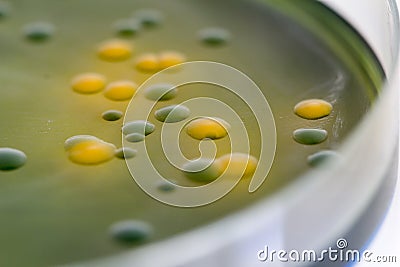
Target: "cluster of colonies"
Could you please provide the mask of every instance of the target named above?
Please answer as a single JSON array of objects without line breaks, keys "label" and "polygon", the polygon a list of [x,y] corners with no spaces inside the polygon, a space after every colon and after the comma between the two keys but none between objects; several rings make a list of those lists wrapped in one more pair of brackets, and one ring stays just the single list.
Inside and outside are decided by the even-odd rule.
[{"label": "cluster of colonies", "polygon": [[[304,119],[311,120],[315,120],[323,118],[329,115],[333,109],[332,105],[328,102],[320,99],[309,99],[299,102],[294,108],[294,113],[300,117]],[[313,129],[300,128],[302,129],[297,129],[293,132],[293,136],[294,140],[301,144],[308,145],[320,144],[327,139],[328,133],[325,129],[311,128]],[[329,159],[337,156],[336,152],[329,150],[322,150],[312,155],[308,156],[307,160],[310,166],[317,166],[322,163]]]},{"label": "cluster of colonies", "polygon": [[[259,161],[253,156],[243,153],[234,152],[215,159],[199,159],[190,161],[182,166],[186,176],[194,181],[207,182],[215,180],[224,172],[231,176],[249,176],[253,174]],[[110,160],[115,157],[122,159],[128,159],[136,156],[137,150],[130,148],[118,148],[114,145],[106,142],[97,137],[88,135],[78,135],[68,138],[65,142],[64,146],[70,160],[74,163],[88,165],[99,164]],[[73,78],[71,85],[74,91],[81,94],[93,94],[102,92],[105,97],[112,101],[128,101],[133,97],[138,87],[135,82],[127,80],[121,80],[108,83],[106,77],[97,73],[82,73]],[[142,10],[134,13],[133,17],[116,21],[113,26],[115,33],[120,37],[129,37],[137,35],[143,28],[156,26],[163,22],[163,16],[158,10]],[[190,120],[185,126],[186,133],[193,138],[199,140],[224,138],[228,133],[230,128],[229,123],[220,118],[203,117]],[[133,65],[138,71],[152,73],[177,65],[186,61],[186,55],[176,51],[164,51],[159,53],[147,53],[139,55],[135,58]],[[147,239],[153,231],[151,226],[144,222],[132,220],[114,223],[110,229],[111,235],[117,240],[125,242],[135,242]],[[97,54],[100,59],[111,62],[117,62],[126,60],[132,57],[134,51],[132,43],[118,39],[113,39],[100,44],[97,49]],[[328,116],[332,110],[332,105],[325,101],[317,99],[311,99],[300,102],[295,106],[294,111],[299,117],[310,120],[315,120]],[[125,139],[130,142],[139,142],[144,140],[146,136],[155,131],[155,126],[149,121],[133,121],[125,124],[122,129]],[[168,123],[180,122],[190,117],[190,111],[185,105],[170,105],[154,111],[154,118],[161,122]],[[41,42],[49,39],[55,33],[55,26],[48,22],[34,22],[24,26],[23,31],[25,38],[34,42]],[[0,148],[0,170],[11,170],[16,169],[24,165],[27,159],[26,155],[22,151],[12,148]],[[231,37],[230,33],[226,30],[221,28],[208,28],[198,31],[198,38],[205,44],[212,46],[224,45]],[[301,144],[309,145],[318,144],[326,140],[328,133],[323,129],[298,129],[293,132],[293,139]],[[178,91],[172,84],[156,84],[145,89],[145,97],[150,100],[157,101],[166,101],[172,99],[177,95]],[[336,155],[333,151],[324,150],[309,156],[308,161],[310,165],[315,166],[326,159]],[[107,121],[115,121],[120,119],[123,115],[122,111],[114,110],[107,110],[102,114],[102,118]],[[0,20],[10,13],[10,5],[0,1]],[[159,185],[160,190],[167,191],[173,191],[175,185],[171,183],[164,183]]]},{"label": "cluster of colonies", "polygon": [[[227,154],[215,159],[205,159],[203,158],[190,161],[185,164],[181,168],[187,177],[195,181],[202,182],[210,182],[218,178],[221,174],[225,173],[229,176],[250,176],[255,171],[258,161],[255,157],[242,153],[237,153]],[[190,120],[184,127],[186,133],[191,137],[197,140],[214,140],[223,138],[228,135],[230,127],[229,123],[220,118],[212,117],[201,117]],[[148,121],[142,120],[136,120],[127,123],[121,128],[126,141],[134,143],[144,141],[145,137],[155,131],[155,125]],[[173,123],[182,121],[186,119],[190,116],[190,112],[189,108],[183,105],[170,105],[159,109],[154,112],[154,117],[161,122],[168,123]],[[167,101],[173,99],[178,93],[178,89],[170,84],[155,84],[144,89],[144,94],[147,99],[154,101]],[[172,189],[168,185],[167,189]]]},{"label": "cluster of colonies", "polygon": [[[224,155],[216,159],[199,159],[188,162],[182,166],[186,176],[194,181],[208,182],[213,181],[225,172],[232,176],[250,176],[256,169],[258,162],[256,158],[250,155],[238,152]],[[67,139],[64,146],[70,160],[75,163],[87,165],[98,164],[108,161],[115,157],[122,159],[128,159],[136,156],[137,150],[130,148],[118,148],[114,145],[106,142],[97,137],[88,135],[77,135]],[[82,94],[91,94],[103,92],[104,97],[112,101],[128,101],[133,97],[138,87],[135,82],[127,80],[115,81],[108,83],[106,77],[97,73],[84,73],[76,76],[71,83],[72,89],[76,92]],[[158,10],[142,10],[134,13],[133,17],[116,21],[113,26],[115,33],[120,37],[129,37],[137,35],[143,28],[156,26],[163,22],[163,16]],[[186,133],[193,138],[198,140],[223,138],[228,135],[230,125],[222,119],[205,117],[192,119],[185,126]],[[187,61],[185,55],[176,51],[165,51],[158,53],[146,53],[137,56],[133,64],[138,71],[153,73]],[[112,225],[110,231],[112,236],[118,240],[128,242],[144,240],[152,234],[152,228],[148,224],[140,221],[123,221]],[[118,39],[102,42],[97,49],[97,54],[100,59],[111,62],[117,62],[127,60],[133,55],[134,49],[131,43]],[[332,104],[316,98],[299,102],[294,109],[295,114],[305,119],[314,120],[328,116],[332,110]],[[146,136],[155,131],[155,126],[147,121],[133,121],[125,124],[122,129],[125,139],[130,142],[139,142],[144,140]],[[55,26],[48,22],[34,22],[23,26],[24,37],[31,41],[41,42],[49,39],[55,33]],[[184,105],[169,105],[155,111],[154,116],[159,122],[170,123],[183,121],[190,116],[190,110]],[[19,168],[25,164],[27,157],[22,151],[11,148],[0,148],[0,170],[11,170]],[[227,30],[220,28],[207,28],[198,31],[198,38],[207,45],[218,46],[224,44],[232,37]],[[323,129],[298,129],[293,132],[293,137],[298,143],[307,145],[318,144],[326,140],[328,133]],[[145,97],[154,101],[166,101],[174,98],[178,91],[172,84],[156,84],[145,89]],[[332,151],[321,151],[307,157],[309,164],[313,166],[336,154]],[[117,121],[123,116],[123,112],[116,110],[107,110],[102,114],[102,118],[107,121]],[[10,13],[10,5],[0,1],[0,20]],[[174,187],[173,183],[164,183],[159,185],[160,190],[167,191],[173,191]]]},{"label": "cluster of colonies", "polygon": [[[64,144],[65,151],[72,162],[83,165],[97,165],[108,161],[114,158],[125,159],[133,158],[138,154],[136,149],[126,147],[120,148],[95,136],[87,135],[76,135],[67,139]],[[132,80],[121,80],[108,82],[106,76],[95,72],[77,74],[71,81],[71,87],[74,92],[85,95],[102,93],[105,98],[112,101],[130,101],[135,94],[139,86]],[[248,176],[254,172],[258,162],[256,158],[243,153],[233,153],[214,160],[211,165],[199,171],[190,171],[194,169],[198,170],[202,164],[201,160],[192,161],[184,167],[187,177],[197,181],[211,181],[217,178],[224,172],[234,175]],[[134,13],[133,17],[116,21],[113,25],[114,31],[117,36],[125,39],[136,35],[144,28],[154,27],[163,22],[164,18],[158,10],[142,10]],[[133,66],[137,71],[151,74],[187,61],[186,56],[178,51],[164,51],[157,53],[145,53],[137,55],[133,61]],[[198,140],[209,139],[218,139],[227,136],[230,127],[228,123],[218,118],[198,118],[190,121],[186,126],[186,131],[188,135]],[[110,233],[112,237],[121,242],[138,242],[148,239],[154,230],[148,223],[135,220],[127,220],[113,224],[110,228]],[[129,60],[135,54],[133,43],[122,39],[111,39],[98,45],[96,52],[99,59],[109,62],[117,62]],[[143,141],[145,137],[155,131],[155,125],[148,121],[130,121],[123,126],[122,131],[127,141],[135,143]],[[173,123],[182,121],[190,117],[190,109],[183,105],[169,105],[154,111],[154,119],[164,123]],[[198,39],[207,46],[220,46],[225,44],[231,37],[227,30],[220,28],[208,28],[198,31]],[[167,101],[173,99],[179,91],[171,84],[155,84],[145,89],[144,94],[147,99],[154,101]],[[49,23],[40,22],[27,25],[24,29],[26,38],[32,41],[43,41],[49,39],[54,32],[55,27]],[[106,121],[117,121],[123,117],[123,112],[118,110],[106,110],[100,116]],[[176,184],[169,182],[163,182],[155,186],[161,191],[169,192],[174,190]],[[216,170],[210,173],[210,169]]]},{"label": "cluster of colonies", "polygon": [[[118,148],[113,144],[104,141],[97,137],[89,135],[78,135],[68,138],[65,142],[64,147],[69,159],[74,163],[86,165],[94,165],[106,162],[113,158],[128,159],[136,156],[137,150],[130,148]],[[103,92],[104,97],[112,101],[128,101],[133,97],[138,87],[135,82],[127,80],[121,80],[108,83],[104,75],[90,72],[77,75],[72,79],[71,86],[74,91],[81,94],[93,94]],[[116,35],[124,38],[133,36],[139,33],[142,29],[157,26],[163,21],[163,16],[159,11],[147,9],[135,12],[133,17],[116,21],[113,26]],[[186,55],[176,51],[165,51],[158,53],[147,53],[138,55],[132,64],[138,71],[152,73],[159,71],[186,61]],[[144,241],[151,236],[153,229],[148,223],[136,220],[127,220],[114,223],[110,228],[110,233],[112,237],[119,241],[128,243]],[[127,60],[134,54],[133,45],[129,42],[118,39],[113,39],[100,44],[97,49],[97,54],[100,59],[110,62],[117,62]],[[54,35],[56,28],[52,23],[44,21],[38,21],[27,24],[21,29],[25,39],[33,43],[41,43],[49,40]],[[212,138],[221,138],[228,134],[217,125],[211,125],[200,119],[191,122],[188,126],[187,133],[195,139]],[[0,170],[5,171],[17,169],[26,163],[27,157],[24,152],[13,148],[3,147],[0,151]],[[190,113],[189,109],[182,105],[170,105],[156,111],[154,115],[157,120],[167,123],[171,123],[181,121],[189,117]],[[148,122],[139,121],[126,124],[123,130],[128,141],[135,142],[143,140],[145,135],[149,134],[155,130],[154,125]],[[201,29],[198,34],[199,39],[205,44],[218,46],[225,44],[230,37],[230,32],[220,28]],[[146,97],[153,100],[168,100],[173,98],[177,92],[173,90],[164,95],[165,85],[157,85],[147,89]],[[108,110],[100,114],[105,121],[115,121],[122,118],[123,112],[116,110]],[[8,16],[11,10],[10,5],[4,2],[0,2],[0,20]],[[174,190],[174,184],[164,182],[157,187],[163,191],[170,191]],[[224,167],[225,169],[230,157],[224,156],[217,160],[220,167],[219,174]],[[257,160],[251,158],[244,174],[251,173],[257,164]],[[241,154],[233,154],[231,161],[243,161],[245,156]],[[200,130],[195,130],[199,123],[205,126]],[[202,171],[204,175],[208,171]]]}]

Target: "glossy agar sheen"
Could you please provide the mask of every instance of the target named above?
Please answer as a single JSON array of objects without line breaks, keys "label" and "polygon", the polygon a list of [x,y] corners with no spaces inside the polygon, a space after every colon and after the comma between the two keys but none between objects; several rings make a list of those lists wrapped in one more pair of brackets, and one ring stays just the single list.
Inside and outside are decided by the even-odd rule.
[{"label": "glossy agar sheen", "polygon": [[145,97],[150,100],[157,101],[164,101],[169,100],[173,98],[177,95],[178,90],[177,89],[174,85],[170,84],[161,84],[163,83],[159,84],[152,85],[146,88],[144,92]]},{"label": "glossy agar sheen", "polygon": [[109,83],[103,92],[105,97],[111,100],[116,101],[123,101],[130,100],[133,96],[137,89],[137,84],[131,81],[125,80],[120,80],[122,81],[117,81]]},{"label": "glossy agar sheen", "polygon": [[118,40],[110,40],[100,44],[97,50],[97,53],[100,59],[107,61],[113,62],[116,61],[122,61],[126,60],[130,58],[133,52],[133,46],[129,43],[124,41]]},{"label": "glossy agar sheen", "polygon": [[216,161],[226,173],[229,176],[234,177],[241,176],[239,177],[249,176],[253,174],[257,168],[258,162],[257,158],[248,154],[235,152],[231,154],[226,154],[220,157]]},{"label": "glossy agar sheen", "polygon": [[225,137],[228,133],[230,126],[227,122],[220,118],[214,118],[202,117],[204,118],[199,118],[191,120],[186,126],[186,133],[193,138],[198,140],[209,139],[219,139]]},{"label": "glossy agar sheen", "polygon": [[115,151],[115,157],[119,158],[120,159],[127,159],[134,158],[137,154],[137,150],[132,148],[124,147],[125,148],[120,148]]},{"label": "glossy agar sheen", "polygon": [[155,125],[147,121],[141,120],[135,120],[137,121],[132,121],[127,123],[122,127],[122,131],[124,135],[126,135],[134,133],[138,133],[143,135],[147,135],[152,133],[155,129]]},{"label": "glossy agar sheen", "polygon": [[293,132],[293,139],[297,142],[301,144],[310,145],[317,144],[321,143],[327,139],[328,134],[326,130],[322,129],[298,129]]},{"label": "glossy agar sheen", "polygon": [[17,169],[21,167],[26,163],[27,159],[27,157],[24,152],[21,151],[13,148],[3,147],[4,148],[0,148],[0,171],[6,171],[13,170]]},{"label": "glossy agar sheen", "polygon": [[155,115],[154,113],[156,119],[162,122],[171,123],[178,122],[184,120],[189,117],[190,113],[190,109],[183,105],[171,105],[159,109],[155,111]]},{"label": "glossy agar sheen", "polygon": [[73,90],[78,93],[85,94],[92,94],[97,93],[104,89],[104,88],[106,84],[106,80],[105,76],[102,75],[97,73],[86,73],[78,75],[72,79],[71,85]]},{"label": "glossy agar sheen", "polygon": [[123,114],[121,111],[117,110],[108,110],[102,113],[102,118],[107,121],[116,121],[122,118]]},{"label": "glossy agar sheen", "polygon": [[300,117],[305,119],[314,120],[322,118],[328,116],[331,112],[333,107],[330,103],[321,99],[310,99],[299,102],[294,108],[294,113]]},{"label": "glossy agar sheen", "polygon": [[113,224],[110,228],[110,233],[113,239],[120,242],[126,243],[130,243],[143,241],[147,239],[152,235],[153,231],[152,227],[147,223],[142,221],[134,220],[127,220],[125,221],[121,221]]}]

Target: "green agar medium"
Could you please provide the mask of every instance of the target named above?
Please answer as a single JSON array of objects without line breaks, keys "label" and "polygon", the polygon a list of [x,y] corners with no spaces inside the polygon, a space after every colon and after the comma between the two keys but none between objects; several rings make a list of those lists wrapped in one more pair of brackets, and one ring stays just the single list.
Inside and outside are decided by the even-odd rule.
[{"label": "green agar medium", "polygon": [[183,105],[171,105],[158,109],[154,114],[156,119],[162,122],[171,123],[178,122],[184,120],[189,117],[190,113],[190,109]]},{"label": "green agar medium", "polygon": [[322,129],[298,129],[293,132],[293,139],[297,142],[301,144],[310,145],[317,144],[321,143],[327,139],[328,134],[326,130]]},{"label": "green agar medium", "polygon": [[17,169],[21,167],[26,163],[27,159],[27,157],[24,152],[21,151],[13,148],[3,147],[4,148],[0,148],[0,170],[5,171],[13,170]]}]

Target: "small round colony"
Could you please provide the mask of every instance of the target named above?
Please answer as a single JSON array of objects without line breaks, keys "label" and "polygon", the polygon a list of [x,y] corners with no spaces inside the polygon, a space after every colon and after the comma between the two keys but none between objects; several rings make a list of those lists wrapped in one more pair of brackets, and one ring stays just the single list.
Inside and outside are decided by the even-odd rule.
[{"label": "small round colony", "polygon": [[173,183],[169,181],[163,180],[161,181],[159,181],[156,185],[158,190],[164,192],[171,192],[175,190],[176,189],[176,185]]},{"label": "small round colony", "polygon": [[293,139],[297,142],[301,144],[310,145],[317,144],[321,143],[327,139],[328,134],[326,130],[322,129],[298,129],[293,132]]},{"label": "small round colony", "polygon": [[217,46],[225,44],[231,37],[231,36],[230,32],[222,28],[214,27],[210,28],[206,28],[199,31],[198,35],[200,40],[204,43],[208,45]]},{"label": "small round colony", "polygon": [[212,159],[200,158],[183,164],[182,169],[186,177],[194,181],[201,182],[211,182],[215,180],[222,174],[223,170],[222,166],[219,162]]},{"label": "small round colony", "polygon": [[160,64],[159,59],[156,54],[150,53],[145,53],[147,54],[143,54],[138,57],[137,58],[134,63],[136,69],[143,72],[148,72],[152,73],[157,72],[160,68]]},{"label": "small round colony", "polygon": [[142,142],[145,138],[145,135],[144,135],[140,133],[130,133],[125,136],[125,140],[132,143]]},{"label": "small round colony", "polygon": [[116,148],[113,144],[108,143],[96,137],[92,137],[84,135],[79,135],[79,136],[68,138],[65,142],[64,146],[67,151],[69,159],[73,162],[78,164],[87,165],[95,165],[111,160],[114,156]]},{"label": "small round colony", "polygon": [[159,109],[155,111],[155,118],[159,121],[169,123],[173,123],[178,122],[184,120],[189,117],[190,113],[190,109],[183,105],[171,105]]},{"label": "small round colony", "polygon": [[154,53],[145,53],[140,56],[135,60],[134,64],[137,70],[144,72],[148,72],[152,73],[186,62],[186,57],[182,53],[175,51],[164,51],[158,55]]},{"label": "small round colony", "polygon": [[258,164],[258,159],[253,156],[243,153],[235,152],[235,153],[223,155],[216,160],[229,177],[248,177],[254,173]]},{"label": "small round colony", "polygon": [[79,143],[86,141],[97,141],[101,139],[91,135],[76,135],[66,139],[64,143],[64,147],[65,151],[69,151],[72,147]]},{"label": "small round colony", "polygon": [[4,148],[0,148],[0,170],[3,171],[15,170],[21,167],[26,163],[27,159],[27,157],[24,152],[21,151],[13,148],[3,147]]},{"label": "small round colony", "polygon": [[159,54],[159,61],[160,69],[163,69],[180,64],[185,62],[186,61],[186,57],[182,53],[174,51],[166,51]]},{"label": "small round colony", "polygon": [[144,140],[146,135],[148,135],[155,131],[155,125],[147,121],[141,120],[135,120],[137,121],[132,121],[127,123],[122,127],[122,131],[125,136],[125,140],[132,143],[140,142]]},{"label": "small round colony", "polygon": [[121,111],[117,110],[108,110],[102,113],[102,118],[107,121],[116,121],[122,118],[123,114]]},{"label": "small round colony", "polygon": [[138,133],[144,135],[148,135],[154,132],[155,128],[154,124],[144,120],[135,120],[137,121],[132,121],[127,123],[122,127],[122,131],[124,135],[126,135],[134,133]]},{"label": "small round colony", "polygon": [[44,41],[48,39],[54,34],[55,28],[51,23],[45,22],[34,22],[29,24],[28,24],[23,27],[23,31],[24,35],[28,40],[38,42]]},{"label": "small round colony", "polygon": [[338,153],[334,151],[330,150],[321,150],[307,157],[308,164],[313,167],[315,167],[327,162],[328,161],[333,159],[338,158]]},{"label": "small round colony", "polygon": [[314,120],[329,116],[332,110],[332,106],[329,102],[319,99],[307,99],[309,100],[304,100],[298,103],[294,108],[294,113],[300,117],[305,119]]},{"label": "small round colony", "polygon": [[117,35],[124,37],[130,37],[135,35],[140,31],[141,25],[139,21],[134,19],[120,19],[113,24],[113,27]]},{"label": "small round colony", "polygon": [[147,239],[152,235],[153,231],[152,227],[147,223],[142,221],[134,220],[127,220],[125,221],[121,221],[113,224],[110,228],[110,233],[113,239],[120,242],[127,243],[131,243],[143,241]]},{"label": "small round colony", "polygon": [[189,136],[198,140],[209,139],[219,139],[225,137],[228,133],[230,126],[227,122],[222,119],[218,118],[204,117],[196,118],[189,122],[186,126],[186,131]]},{"label": "small round colony", "polygon": [[115,151],[115,157],[119,158],[120,159],[129,159],[135,157],[137,154],[137,150],[135,149],[130,148],[126,147],[122,147],[124,148],[120,148]]},{"label": "small round colony", "polygon": [[129,43],[124,41],[118,40],[111,40],[103,43],[98,47],[97,52],[98,55],[100,59],[107,61],[115,62],[116,61],[122,61],[130,58],[132,54],[133,50],[132,45]]},{"label": "small round colony", "polygon": [[103,92],[105,97],[111,100],[116,101],[124,101],[129,100],[132,98],[138,87],[137,84],[131,81],[125,80],[120,80],[122,81],[117,81],[109,83]]},{"label": "small round colony", "polygon": [[10,5],[6,2],[0,1],[0,19],[1,19],[8,16],[10,13],[11,9]]},{"label": "small round colony", "polygon": [[71,85],[73,90],[78,93],[85,94],[90,94],[97,93],[103,90],[106,84],[106,79],[103,75],[96,73],[86,73],[78,75],[72,79]]},{"label": "small round colony", "polygon": [[159,11],[155,9],[143,9],[136,11],[134,14],[134,18],[138,19],[141,24],[146,27],[153,27],[158,25],[162,23],[163,19],[163,14]]},{"label": "small round colony", "polygon": [[177,90],[176,86],[175,86],[171,84],[155,84],[148,87],[144,90],[144,94],[147,99],[155,101],[164,101],[169,100],[173,98],[177,95],[178,90]]}]

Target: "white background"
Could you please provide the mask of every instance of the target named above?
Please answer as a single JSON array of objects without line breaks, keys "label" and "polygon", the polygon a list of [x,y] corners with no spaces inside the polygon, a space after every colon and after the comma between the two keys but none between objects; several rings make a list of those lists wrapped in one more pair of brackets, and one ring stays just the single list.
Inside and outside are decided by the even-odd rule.
[{"label": "white background", "polygon": [[[382,0],[367,0],[365,5],[360,5],[361,0],[319,0],[337,10],[354,24],[364,35],[370,43],[373,42],[373,47],[377,47],[377,56],[382,60],[386,62],[390,61],[392,51],[381,49],[393,40],[386,38],[391,36],[390,32],[385,32],[387,27],[381,23],[387,23],[384,17],[374,17],[374,14],[381,12]],[[371,263],[361,262],[355,265],[355,267],[378,267],[383,266],[392,267],[396,267],[400,266],[400,179],[398,174],[395,194],[388,213],[383,223],[378,230],[377,234],[367,248],[377,256],[397,256],[397,263]],[[396,0],[399,8],[400,8],[400,0]],[[400,75],[400,70],[398,70],[396,75]],[[356,16],[357,20],[351,20]],[[392,44],[395,46],[400,44]],[[400,115],[400,107],[398,111]],[[375,18],[375,22],[373,19],[370,18]]]},{"label": "white background", "polygon": [[376,236],[368,247],[367,249],[371,251],[376,255],[380,255],[397,256],[397,263],[367,263],[363,262],[356,265],[357,267],[390,266],[396,267],[400,265],[400,182],[399,180],[396,186],[396,190],[393,201],[388,214],[378,232]]},{"label": "white background", "polygon": [[[376,236],[368,247],[367,249],[371,251],[377,255],[386,255],[391,256],[393,255],[397,257],[397,263],[365,263],[365,262],[357,264],[356,267],[390,266],[396,267],[400,265],[400,178],[399,180],[400,175],[398,174],[398,180],[395,193],[392,204],[386,217]],[[397,0],[397,4],[400,9],[400,0]],[[400,75],[400,70],[398,70],[398,75]],[[399,109],[399,115],[400,113],[400,107]],[[399,101],[400,104],[400,98]]]}]

